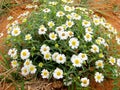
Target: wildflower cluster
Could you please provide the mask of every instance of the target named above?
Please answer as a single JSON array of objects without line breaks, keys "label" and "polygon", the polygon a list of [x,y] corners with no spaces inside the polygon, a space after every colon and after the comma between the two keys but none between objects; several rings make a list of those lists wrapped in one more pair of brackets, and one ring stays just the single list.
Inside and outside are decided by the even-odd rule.
[{"label": "wildflower cluster", "polygon": [[[90,83],[90,78],[92,77],[94,78],[96,82],[100,83],[104,81],[104,78],[109,77],[107,76],[112,77],[116,76],[115,70],[116,72],[120,66],[120,61],[118,52],[116,47],[112,49],[113,46],[120,45],[120,39],[116,30],[112,25],[106,22],[105,18],[94,15],[92,11],[85,8],[77,7],[72,6],[73,0],[61,0],[63,1],[55,2],[48,2],[48,4],[43,7],[40,8],[40,11],[35,12],[22,24],[20,24],[16,21],[9,25],[8,30],[9,37],[7,39],[7,43],[11,45],[10,46],[8,50],[8,55],[10,59],[12,68],[16,68],[20,67],[20,71],[22,75],[26,77],[30,74],[41,75],[42,78],[51,79],[53,78],[58,79],[62,79],[65,85],[69,86],[73,83],[75,83],[80,87],[88,87]],[[116,40],[114,40],[116,44],[111,44],[114,38],[116,38]]]}]

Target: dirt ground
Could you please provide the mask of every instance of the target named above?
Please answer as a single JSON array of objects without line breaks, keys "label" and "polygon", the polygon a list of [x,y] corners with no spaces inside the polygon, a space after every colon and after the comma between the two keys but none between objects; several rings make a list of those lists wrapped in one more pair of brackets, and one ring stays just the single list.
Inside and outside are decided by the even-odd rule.
[{"label": "dirt ground", "polygon": [[[120,33],[120,0],[106,0],[106,1],[106,3],[98,3],[94,2],[90,3],[91,9],[95,10],[94,11],[100,15],[104,16],[110,24],[111,23]],[[0,17],[0,33],[3,33],[4,34],[3,37],[6,37],[6,25],[9,25],[7,24],[15,20],[16,20],[19,15],[26,11],[31,11],[31,9],[26,9],[24,4],[23,6],[22,6],[13,8],[14,9],[10,9],[9,13],[7,15]],[[113,87],[112,82],[114,81],[110,80],[105,80],[103,84],[103,85],[96,83],[93,81],[92,81],[91,85],[94,89],[92,90],[112,90]],[[4,86],[0,85],[0,90],[13,90],[15,89],[9,84],[5,84],[3,85]],[[12,16],[14,17],[13,20],[9,21],[7,19],[8,16]],[[105,0],[96,0],[94,1],[101,2],[105,1]],[[4,51],[4,49],[0,44],[0,49]],[[2,36],[0,39],[0,43],[2,43],[2,38],[1,40]],[[115,5],[117,9],[118,7],[118,10],[115,9]],[[10,87],[8,87],[6,86],[8,86],[10,85]],[[5,88],[7,87],[8,88],[7,89]]]}]

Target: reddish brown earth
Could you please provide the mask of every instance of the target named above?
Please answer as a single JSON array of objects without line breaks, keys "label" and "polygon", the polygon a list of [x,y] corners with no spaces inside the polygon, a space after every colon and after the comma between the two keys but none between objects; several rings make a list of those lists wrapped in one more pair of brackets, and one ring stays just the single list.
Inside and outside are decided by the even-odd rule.
[{"label": "reddish brown earth", "polygon": [[[105,17],[109,23],[111,23],[120,33],[120,0],[95,0],[95,1],[100,2],[102,3],[98,3],[94,2],[90,3],[91,9],[92,9],[97,13],[100,15]],[[25,8],[25,5],[22,6],[13,8],[14,9],[10,9],[9,13],[7,15],[0,17],[0,33],[3,32],[4,34],[3,38],[4,37],[6,36],[6,25],[11,22],[17,19],[17,17],[21,14],[26,11],[32,11],[30,10]],[[103,85],[97,83],[93,80],[91,84],[91,85],[93,89],[91,90],[112,90],[113,86],[112,82],[114,81],[110,80],[105,80],[103,84]],[[0,90],[14,90],[14,87],[11,86],[11,84],[0,84]],[[8,21],[7,18],[8,16],[12,16],[15,18],[11,21]],[[117,6],[119,10],[117,12],[117,10],[115,11],[113,10],[115,6]],[[0,50],[4,51],[3,45],[2,47],[0,44]],[[0,39],[0,43],[2,43],[2,39]],[[1,68],[0,71],[1,73]],[[104,3],[102,2],[104,1]]]}]

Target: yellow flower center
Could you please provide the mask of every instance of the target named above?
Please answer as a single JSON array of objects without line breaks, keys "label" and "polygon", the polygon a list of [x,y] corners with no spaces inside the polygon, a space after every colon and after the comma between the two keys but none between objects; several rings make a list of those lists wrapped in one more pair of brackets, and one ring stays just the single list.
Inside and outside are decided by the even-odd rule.
[{"label": "yellow flower center", "polygon": [[83,80],[82,83],[87,84],[87,80]]},{"label": "yellow flower center", "polygon": [[86,22],[85,20],[84,24],[88,24],[87,20]]},{"label": "yellow flower center", "polygon": [[25,69],[22,71],[25,73],[27,73],[27,70]]},{"label": "yellow flower center", "polygon": [[10,52],[13,54],[16,52],[14,51]]},{"label": "yellow flower center", "polygon": [[12,63],[15,65],[18,63],[15,61]]},{"label": "yellow flower center", "polygon": [[95,19],[95,23],[98,23],[100,21],[96,20]]},{"label": "yellow flower center", "polygon": [[59,57],[59,60],[62,61],[64,59],[61,57]]},{"label": "yellow flower center", "polygon": [[62,33],[62,36],[65,36],[65,33]]},{"label": "yellow flower center", "polygon": [[75,46],[76,45],[76,41],[72,41],[72,45]]},{"label": "yellow flower center", "polygon": [[88,31],[91,31],[91,28],[88,28]]},{"label": "yellow flower center", "polygon": [[25,56],[28,54],[25,52],[23,52],[22,55]]},{"label": "yellow flower center", "polygon": [[30,39],[30,36],[28,35],[27,34],[26,39]]},{"label": "yellow flower center", "polygon": [[80,56],[83,58],[85,58],[85,55],[83,54]]},{"label": "yellow flower center", "polygon": [[47,51],[47,48],[44,48],[43,51]]},{"label": "yellow flower center", "polygon": [[44,30],[42,27],[41,31],[43,32]]},{"label": "yellow flower center", "polygon": [[62,17],[63,13],[64,12],[59,12],[59,16],[60,14]]},{"label": "yellow flower center", "polygon": [[95,47],[92,49],[95,51],[97,51],[97,48]]},{"label": "yellow flower center", "polygon": [[43,75],[46,76],[47,76],[47,72],[44,72]]},{"label": "yellow flower center", "polygon": [[34,69],[33,65],[31,68],[30,66],[30,71],[33,71]]},{"label": "yellow flower center", "polygon": [[51,38],[55,38],[55,34],[53,34],[52,33]]},{"label": "yellow flower center", "polygon": [[68,22],[68,26],[72,26],[72,22]]},{"label": "yellow flower center", "polygon": [[26,65],[29,65],[31,63],[28,61],[27,60]]},{"label": "yellow flower center", "polygon": [[103,66],[103,65],[100,61],[98,64],[99,67]]},{"label": "yellow flower center", "polygon": [[57,74],[57,76],[60,76],[61,74],[62,73],[58,71]]},{"label": "yellow flower center", "polygon": [[113,63],[115,63],[115,60],[113,59],[109,60]]},{"label": "yellow flower center", "polygon": [[101,78],[100,74],[99,76],[98,74],[97,79],[100,80]]},{"label": "yellow flower center", "polygon": [[45,57],[48,58],[51,56],[48,54],[46,54]]},{"label": "yellow flower center", "polygon": [[51,27],[55,25],[52,23],[49,24],[50,28]]},{"label": "yellow flower center", "polygon": [[88,34],[85,36],[88,38],[90,38],[90,35]]},{"label": "yellow flower center", "polygon": [[77,58],[75,61],[75,64],[79,64],[80,62]]},{"label": "yellow flower center", "polygon": [[18,30],[14,30],[14,34],[17,34],[18,32]]},{"label": "yellow flower center", "polygon": [[39,63],[39,67],[42,67],[43,65],[43,63]]}]

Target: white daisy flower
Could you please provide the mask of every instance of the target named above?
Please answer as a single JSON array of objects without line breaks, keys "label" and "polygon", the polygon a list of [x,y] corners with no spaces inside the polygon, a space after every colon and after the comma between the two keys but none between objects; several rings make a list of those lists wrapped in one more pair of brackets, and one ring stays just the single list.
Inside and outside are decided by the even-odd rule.
[{"label": "white daisy flower", "polygon": [[72,61],[73,66],[77,67],[81,67],[83,62],[83,60],[80,60],[82,59],[77,56],[73,55],[71,58],[71,63]]},{"label": "white daisy flower", "polygon": [[60,54],[58,52],[54,52],[56,53],[53,53],[52,57],[53,61],[56,61],[56,57]]},{"label": "white daisy flower", "polygon": [[93,44],[91,50],[90,48],[91,52],[95,53],[99,53],[99,47],[97,45]]},{"label": "white daisy flower", "polygon": [[116,59],[111,56],[109,59],[108,59],[110,64],[113,65],[116,63]]},{"label": "white daisy flower", "polygon": [[56,68],[53,73],[53,77],[56,79],[62,79],[63,77],[63,70],[59,68]]},{"label": "white daisy flower", "polygon": [[99,55],[100,58],[103,58],[104,56],[103,52],[102,54],[101,52]]},{"label": "white daisy flower", "polygon": [[58,2],[53,1],[51,2],[50,0],[49,4],[54,6],[58,4]]},{"label": "white daisy flower", "polygon": [[12,60],[11,62],[11,66],[14,68],[18,66],[18,64],[17,60]]},{"label": "white daisy flower", "polygon": [[13,60],[18,59],[18,55],[17,54],[11,58],[15,59]]},{"label": "white daisy flower", "polygon": [[89,21],[85,20],[82,21],[82,26],[86,27],[90,27],[91,25],[91,23]]},{"label": "white daisy flower", "polygon": [[68,37],[68,32],[64,31],[59,33],[59,38],[62,40],[66,40]]},{"label": "white daisy flower", "polygon": [[79,45],[79,42],[77,38],[71,38],[69,41],[69,46],[73,49],[77,49]]},{"label": "white daisy flower", "polygon": [[78,56],[79,57],[84,61],[89,59],[88,58],[87,54],[83,53],[79,53]]},{"label": "white daisy flower", "polygon": [[117,64],[120,68],[120,59],[117,59]]},{"label": "white daisy flower", "polygon": [[112,27],[111,24],[108,28],[109,33],[110,32],[114,32],[114,27]]},{"label": "white daisy flower", "polygon": [[50,49],[50,47],[44,44],[45,45],[43,45],[40,47],[40,51],[42,54],[49,53]]},{"label": "white daisy flower", "polygon": [[72,10],[70,6],[65,5],[64,8],[65,11],[71,12]]},{"label": "white daisy flower", "polygon": [[21,32],[19,27],[15,27],[15,29],[14,27],[11,33],[12,36],[16,36],[20,35]]},{"label": "white daisy flower", "polygon": [[99,39],[97,39],[95,40],[96,44],[100,45],[101,44],[101,40]]},{"label": "white daisy flower", "polygon": [[18,23],[19,25],[18,20],[16,20],[10,25],[14,26],[18,25]]},{"label": "white daisy flower", "polygon": [[73,0],[62,0],[62,2],[66,3],[70,4],[68,3],[73,3]]},{"label": "white daisy flower", "polygon": [[103,24],[107,22],[106,21],[104,17],[101,17],[100,20],[101,25],[105,25]]},{"label": "white daisy flower", "polygon": [[64,64],[66,61],[66,56],[63,54],[58,54],[56,58],[56,62],[59,64]]},{"label": "white daisy flower", "polygon": [[117,44],[120,45],[120,38],[117,39]]},{"label": "white daisy flower", "polygon": [[44,10],[43,8],[43,12],[48,13],[51,11],[49,8],[45,8]]},{"label": "white daisy flower", "polygon": [[21,59],[25,60],[23,59],[28,59],[30,57],[30,53],[28,49],[23,49],[20,54],[21,58]]},{"label": "white daisy flower", "polygon": [[101,24],[100,18],[93,18],[93,22],[96,26]]},{"label": "white daisy flower", "polygon": [[70,28],[74,25],[74,22],[72,21],[66,21],[66,26]]},{"label": "white daisy flower", "polygon": [[41,25],[38,31],[38,34],[43,35],[41,34],[46,34],[47,28],[46,29],[44,25]]},{"label": "white daisy flower", "polygon": [[31,65],[33,64],[29,65],[29,71],[31,74],[35,74],[37,70],[35,65]]},{"label": "white daisy flower", "polygon": [[116,29],[114,28],[113,32],[111,32],[115,35],[119,34],[118,33]]},{"label": "white daisy flower", "polygon": [[11,48],[13,49],[9,49],[8,54],[9,55],[12,57],[16,56],[17,54],[17,49],[15,48]]},{"label": "white daisy flower", "polygon": [[7,34],[10,34],[12,31],[12,26],[9,26],[7,29]]},{"label": "white daisy flower", "polygon": [[22,67],[21,72],[21,73],[23,76],[27,76],[29,73],[29,68],[27,67]]},{"label": "white daisy flower", "polygon": [[0,38],[3,37],[4,34],[2,33],[0,33]]},{"label": "white daisy flower", "polygon": [[31,34],[27,34],[26,36],[25,34],[25,40],[31,40],[32,38]]},{"label": "white daisy flower", "polygon": [[93,14],[93,19],[95,18],[97,18],[95,19],[100,18],[96,13],[94,16]]},{"label": "white daisy flower", "polygon": [[45,78],[48,79],[49,78],[49,74],[50,74],[48,70],[47,69],[44,69],[41,71],[41,75],[44,80]]},{"label": "white daisy flower", "polygon": [[66,86],[70,86],[72,83],[72,78],[70,77],[66,78],[68,79],[63,79],[64,85]]},{"label": "white daisy flower", "polygon": [[76,20],[80,20],[81,18],[81,16],[80,15],[75,13],[71,13],[73,19]]},{"label": "white daisy flower", "polygon": [[102,73],[97,72],[95,73],[95,77],[94,77],[96,82],[101,83],[104,79],[104,77]]},{"label": "white daisy flower", "polygon": [[106,43],[105,42],[105,39],[101,37],[96,38],[101,41],[99,42],[102,44]]},{"label": "white daisy flower", "polygon": [[52,40],[56,40],[57,38],[57,34],[56,34],[53,32],[52,31],[49,35],[49,38]]},{"label": "white daisy flower", "polygon": [[108,29],[110,26],[111,28],[111,24],[107,23],[103,23],[103,26]]},{"label": "white daisy flower", "polygon": [[75,11],[75,7],[73,5],[71,8],[71,11]]},{"label": "white daisy flower", "polygon": [[8,20],[12,20],[13,18],[13,16],[10,16],[6,19]]},{"label": "white daisy flower", "polygon": [[92,35],[88,33],[86,33],[86,35],[84,37],[85,41],[88,42],[92,41]]},{"label": "white daisy flower", "polygon": [[51,28],[56,25],[55,24],[53,21],[49,21],[51,22],[48,22],[48,26]]},{"label": "white daisy flower", "polygon": [[57,17],[61,17],[65,15],[66,14],[62,11],[58,11],[56,15]]},{"label": "white daisy flower", "polygon": [[67,14],[66,16],[70,21],[72,19],[72,15],[71,14]]},{"label": "white daisy flower", "polygon": [[63,24],[62,27],[66,30],[68,27],[67,28],[66,24]]},{"label": "white daisy flower", "polygon": [[66,3],[73,3],[74,0],[66,0]]},{"label": "white daisy flower", "polygon": [[88,78],[84,77],[85,78],[81,78],[80,82],[81,80],[81,86],[83,87],[87,87],[89,85],[90,81]]},{"label": "white daisy flower", "polygon": [[48,53],[44,53],[44,59],[46,60],[50,60],[51,58],[51,53],[47,52]]},{"label": "white daisy flower", "polygon": [[24,63],[24,66],[28,66],[32,65],[32,61],[30,59],[26,59]]},{"label": "white daisy flower", "polygon": [[62,26],[58,26],[60,27],[56,27],[55,32],[59,34],[59,33],[64,31],[64,27]]},{"label": "white daisy flower", "polygon": [[99,60],[95,62],[96,68],[104,68],[104,65],[103,60]]},{"label": "white daisy flower", "polygon": [[92,34],[93,33],[93,29],[91,27],[87,27],[86,29],[85,27],[85,32],[88,33]]},{"label": "white daisy flower", "polygon": [[68,37],[70,37],[70,38],[74,36],[74,32],[70,31],[68,31]]},{"label": "white daisy flower", "polygon": [[[27,5],[26,6],[27,9],[37,8],[39,6],[35,5],[29,4]],[[36,0],[34,0],[34,1],[35,1]],[[39,0],[37,0],[37,1],[38,1]]]},{"label": "white daisy flower", "polygon": [[104,43],[102,44],[106,47],[108,47],[110,46],[106,43]]}]

